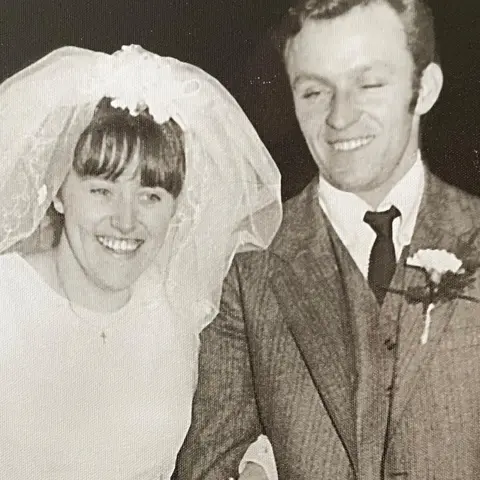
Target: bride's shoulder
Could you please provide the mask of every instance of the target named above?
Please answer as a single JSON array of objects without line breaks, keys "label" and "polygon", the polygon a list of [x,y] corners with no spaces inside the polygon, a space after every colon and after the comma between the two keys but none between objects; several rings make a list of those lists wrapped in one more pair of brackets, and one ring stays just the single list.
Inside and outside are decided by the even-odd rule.
[{"label": "bride's shoulder", "polygon": [[0,255],[0,317],[5,310],[11,318],[17,314],[24,316],[26,311],[37,312],[42,304],[50,304],[51,298],[51,290],[44,276],[48,269],[49,262],[48,257],[42,254],[24,255],[14,252]]},{"label": "bride's shoulder", "polygon": [[51,250],[39,252],[38,253],[24,254],[16,252],[7,253],[0,256],[0,260],[3,280],[15,283],[28,281],[29,279],[38,281],[38,277],[48,284],[51,280],[54,273],[54,266],[52,252]]},{"label": "bride's shoulder", "polygon": [[42,276],[52,272],[52,268],[54,268],[53,249],[44,251],[22,255],[23,260],[27,263]]}]

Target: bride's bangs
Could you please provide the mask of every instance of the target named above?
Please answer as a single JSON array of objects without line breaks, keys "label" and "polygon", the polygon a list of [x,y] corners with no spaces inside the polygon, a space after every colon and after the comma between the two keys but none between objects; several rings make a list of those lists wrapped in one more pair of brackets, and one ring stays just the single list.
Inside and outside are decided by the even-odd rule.
[{"label": "bride's bangs", "polygon": [[99,128],[87,129],[81,136],[75,149],[73,167],[76,172],[82,176],[95,176],[114,181],[120,176],[132,162],[138,162],[138,138],[135,129],[113,124],[108,125],[103,125]]},{"label": "bride's bangs", "polygon": [[179,126],[174,120],[170,120],[160,125],[155,125],[157,130],[154,135],[147,135],[140,138],[139,151],[141,175],[141,185],[149,187],[161,187],[170,193],[176,198],[179,194],[183,185],[185,174],[185,158],[184,137],[183,132]]},{"label": "bride's bangs", "polygon": [[185,171],[185,159],[184,136],[183,132],[179,125],[172,119],[159,125],[146,113],[134,117],[123,111],[110,109],[107,114],[103,113],[91,123],[81,135],[74,152],[73,169],[81,176],[94,176],[114,181],[123,174],[128,167],[135,165],[134,172],[139,169],[143,186],[164,188],[176,198],[179,194],[184,183]]}]

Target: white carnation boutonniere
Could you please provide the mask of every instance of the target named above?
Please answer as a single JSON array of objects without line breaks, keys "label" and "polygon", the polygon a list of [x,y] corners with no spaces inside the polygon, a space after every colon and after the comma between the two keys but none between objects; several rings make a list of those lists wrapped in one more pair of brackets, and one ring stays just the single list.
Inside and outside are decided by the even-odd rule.
[{"label": "white carnation boutonniere", "polygon": [[[466,290],[475,282],[475,273],[480,265],[468,259],[463,260],[453,253],[446,250],[434,249],[422,249],[406,259],[406,266],[422,270],[425,276],[425,285],[411,286],[406,290],[390,290],[394,293],[402,294],[410,304],[422,303],[425,319],[424,329],[420,341],[424,346],[428,341],[432,319],[431,314],[436,306],[445,303],[458,299],[480,303],[479,299],[465,294]],[[469,243],[461,248],[462,253],[466,253],[473,240],[473,235]]]},{"label": "white carnation boutonniere", "polygon": [[425,272],[426,278],[426,291],[422,292],[425,315],[425,324],[421,339],[421,345],[427,344],[431,323],[431,314],[435,306],[443,301],[447,301],[457,298],[461,298],[468,299],[462,293],[468,284],[465,280],[469,277],[463,267],[463,262],[454,254],[445,250],[439,250],[428,249],[424,250],[420,250],[412,256],[407,258],[406,264],[409,266],[419,268]]}]

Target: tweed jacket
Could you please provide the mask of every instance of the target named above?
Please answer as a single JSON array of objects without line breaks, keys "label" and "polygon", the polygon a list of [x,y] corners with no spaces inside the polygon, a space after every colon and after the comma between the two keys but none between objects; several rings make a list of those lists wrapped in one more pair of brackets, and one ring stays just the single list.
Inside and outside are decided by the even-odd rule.
[{"label": "tweed jacket", "polygon": [[[238,255],[225,282],[220,314],[201,334],[198,387],[194,401],[192,424],[176,464],[180,480],[222,480],[236,475],[238,464],[247,447],[262,432],[267,434],[273,446],[280,480],[368,480],[391,479],[431,480],[476,480],[480,478],[480,303],[455,299],[433,309],[429,341],[423,346],[420,341],[424,325],[423,306],[408,303],[402,295],[388,293],[382,308],[372,306],[373,293],[364,291],[355,268],[346,268],[330,225],[318,204],[317,183],[315,179],[300,195],[285,204],[282,227],[268,251]],[[423,248],[446,249],[455,253],[465,239],[473,240],[480,261],[480,241],[475,234],[480,225],[480,200],[467,194],[427,173],[426,185],[411,245],[405,249],[391,285],[401,289],[425,283],[421,272],[404,266],[406,255]],[[393,321],[395,338],[385,343],[395,354],[389,368],[364,367],[361,361],[383,345],[382,334]],[[353,331],[376,316],[379,320],[378,341],[371,344]],[[377,414],[369,408],[369,391],[386,397]],[[467,293],[480,299],[480,284],[478,275]],[[346,294],[346,286],[359,285],[357,295]],[[370,427],[376,438],[370,443],[364,434]]]}]

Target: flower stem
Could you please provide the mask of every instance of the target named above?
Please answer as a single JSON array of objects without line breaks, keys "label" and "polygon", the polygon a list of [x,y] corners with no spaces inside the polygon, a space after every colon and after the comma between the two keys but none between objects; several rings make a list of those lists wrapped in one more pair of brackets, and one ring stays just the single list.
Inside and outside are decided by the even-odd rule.
[{"label": "flower stem", "polygon": [[425,316],[425,320],[424,329],[421,338],[421,344],[424,345],[427,343],[429,336],[430,329],[431,323],[431,313],[435,306],[434,303],[430,303],[427,308],[427,310]]}]

